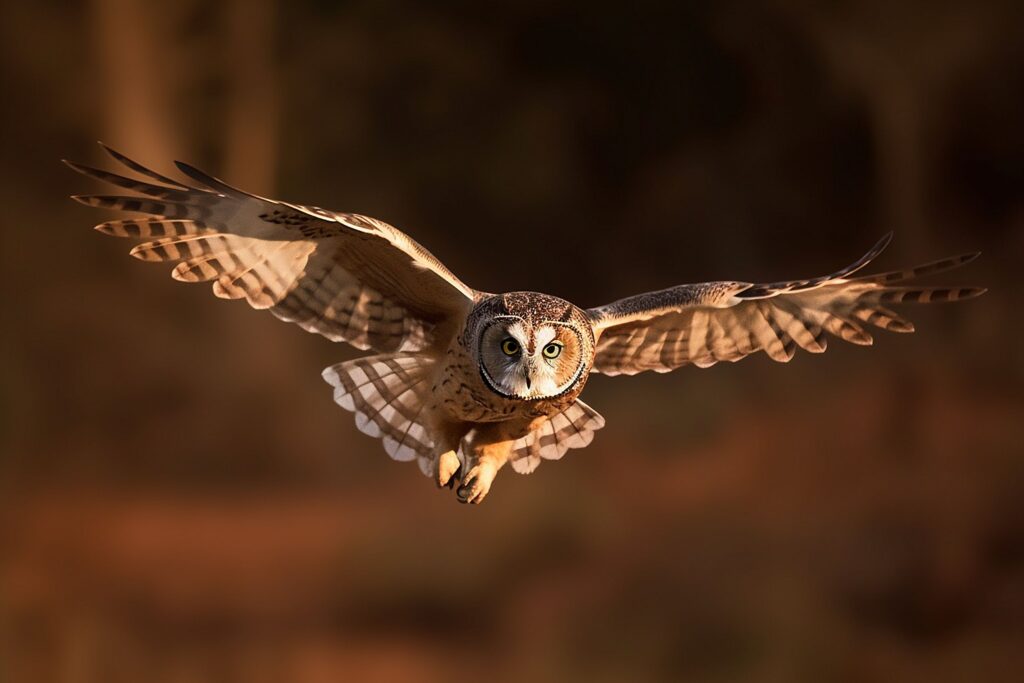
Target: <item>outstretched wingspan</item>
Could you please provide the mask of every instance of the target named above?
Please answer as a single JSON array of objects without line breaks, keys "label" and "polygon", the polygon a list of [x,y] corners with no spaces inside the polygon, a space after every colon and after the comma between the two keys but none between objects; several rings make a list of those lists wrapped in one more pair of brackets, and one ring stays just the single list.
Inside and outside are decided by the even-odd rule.
[{"label": "outstretched wingspan", "polygon": [[911,269],[857,277],[851,277],[884,250],[891,238],[891,232],[855,263],[831,275],[811,279],[762,284],[731,281],[689,284],[627,298],[588,311],[598,340],[594,371],[609,375],[634,374],[648,370],[664,373],[689,363],[704,368],[721,361],[736,361],[758,351],[765,351],[774,361],[787,362],[799,347],[816,354],[826,350],[827,333],[851,343],[869,345],[874,341],[866,326],[871,325],[894,332],[913,332],[913,324],[887,308],[888,304],[951,301],[976,297],[986,290],[979,288],[925,288],[900,284],[921,276],[945,271],[968,263],[980,254],[972,253],[932,262]]},{"label": "outstretched wingspan", "polygon": [[64,162],[78,172],[138,193],[143,196],[79,195],[72,197],[85,205],[144,214],[142,218],[108,221],[95,227],[106,235],[147,239],[130,252],[140,260],[176,262],[171,276],[186,282],[211,282],[216,297],[247,300],[254,308],[270,310],[275,316],[336,341],[345,341],[360,349],[418,351],[446,341],[436,334],[446,321],[457,319],[471,307],[477,292],[464,284],[424,248],[407,235],[382,221],[357,214],[333,212],[264,198],[241,191],[180,161],[176,166],[200,186],[190,186],[150,170],[103,145],[111,156],[148,180],[137,180],[72,162]]}]

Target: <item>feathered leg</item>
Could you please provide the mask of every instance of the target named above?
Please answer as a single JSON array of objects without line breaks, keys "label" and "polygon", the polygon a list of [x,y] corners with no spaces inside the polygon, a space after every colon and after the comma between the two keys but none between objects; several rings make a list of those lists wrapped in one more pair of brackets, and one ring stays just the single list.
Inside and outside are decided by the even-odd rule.
[{"label": "feathered leg", "polygon": [[515,440],[507,435],[502,428],[508,426],[500,423],[482,427],[475,430],[470,442],[468,450],[471,455],[470,466],[463,476],[459,487],[456,492],[459,502],[477,504],[482,502],[488,493],[498,472],[510,458]]},{"label": "feathered leg", "polygon": [[441,423],[432,425],[432,431],[435,436],[435,445],[433,461],[433,473],[436,485],[440,488],[452,488],[460,479],[461,462],[458,453],[460,443],[466,435],[468,428],[464,423]]}]

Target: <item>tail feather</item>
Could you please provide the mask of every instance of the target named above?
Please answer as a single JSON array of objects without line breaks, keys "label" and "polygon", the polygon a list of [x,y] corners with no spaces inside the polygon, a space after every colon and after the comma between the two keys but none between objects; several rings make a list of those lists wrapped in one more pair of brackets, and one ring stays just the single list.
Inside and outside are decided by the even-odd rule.
[{"label": "tail feather", "polygon": [[334,389],[334,399],[341,407],[355,413],[356,428],[369,436],[382,439],[385,450],[392,459],[402,461],[418,460],[422,471],[429,474],[434,452],[435,440],[423,420],[424,407],[430,398],[431,390],[429,379],[434,359],[415,354],[382,354],[340,363],[323,370],[323,377]]},{"label": "tail feather", "polygon": [[595,432],[604,426],[605,420],[599,413],[581,401],[577,400],[562,411],[548,418],[528,434],[514,442],[512,449],[511,464],[514,470],[522,474],[533,472],[543,459],[554,460],[560,459],[568,449],[585,447],[591,443]]}]

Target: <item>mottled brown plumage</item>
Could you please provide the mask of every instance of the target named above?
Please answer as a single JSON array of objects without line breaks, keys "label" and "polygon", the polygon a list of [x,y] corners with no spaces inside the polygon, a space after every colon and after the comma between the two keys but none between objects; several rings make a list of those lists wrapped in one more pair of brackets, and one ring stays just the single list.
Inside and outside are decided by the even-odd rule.
[{"label": "mottled brown plumage", "polygon": [[370,217],[286,203],[252,195],[180,162],[177,167],[200,186],[193,187],[150,170],[105,146],[111,157],[149,180],[136,180],[71,162],[72,169],[143,196],[89,195],[73,197],[86,205],[144,214],[143,218],[108,221],[95,228],[106,235],[143,239],[130,253],[141,260],[174,263],[173,278],[187,282],[210,282],[215,296],[241,300],[330,339],[377,353],[329,367],[322,373],[340,406],[355,413],[358,429],[381,440],[387,453],[396,460],[414,461],[441,486],[457,486],[460,501],[480,503],[506,461],[519,473],[532,472],[543,459],[559,459],[568,449],[586,447],[605,420],[578,398],[591,372],[613,375],[670,370],[688,364],[704,367],[763,351],[775,361],[789,361],[798,347],[818,354],[826,349],[828,335],[857,344],[873,343],[868,325],[896,332],[913,332],[913,325],[886,306],[892,304],[958,300],[982,294],[978,288],[923,288],[903,283],[968,263],[977,253],[941,260],[911,269],[853,277],[888,245],[889,235],[855,263],[829,276],[765,284],[728,281],[685,285],[630,297],[587,311],[554,296],[532,292],[489,294],[468,287],[423,247],[394,227]]}]

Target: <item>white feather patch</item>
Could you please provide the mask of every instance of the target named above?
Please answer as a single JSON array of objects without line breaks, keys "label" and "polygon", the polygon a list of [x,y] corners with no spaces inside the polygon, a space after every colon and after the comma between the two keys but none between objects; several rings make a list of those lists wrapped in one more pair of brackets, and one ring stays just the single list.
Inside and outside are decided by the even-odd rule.
[{"label": "white feather patch", "polygon": [[434,439],[427,429],[418,421],[430,396],[429,375],[434,359],[412,354],[390,354],[357,359],[325,368],[322,376],[334,389],[334,401],[345,409],[354,412],[356,427],[362,432],[374,438],[382,438],[385,451],[395,460],[404,461],[419,460],[420,470],[429,475],[432,471]]},{"label": "white feather patch", "polygon": [[534,471],[543,459],[556,460],[561,458],[568,449],[586,447],[593,439],[594,433],[605,425],[605,420],[601,415],[578,399],[561,412],[550,417],[541,423],[531,432],[514,443],[512,448],[511,465],[517,473],[526,474]]}]

